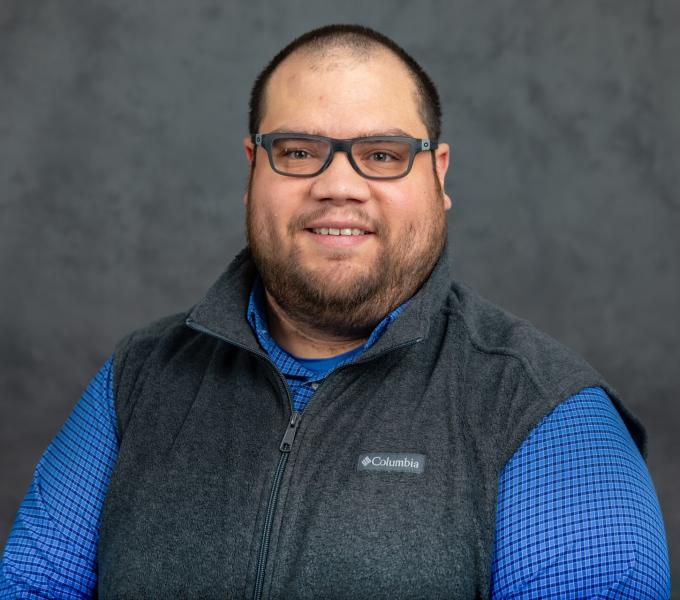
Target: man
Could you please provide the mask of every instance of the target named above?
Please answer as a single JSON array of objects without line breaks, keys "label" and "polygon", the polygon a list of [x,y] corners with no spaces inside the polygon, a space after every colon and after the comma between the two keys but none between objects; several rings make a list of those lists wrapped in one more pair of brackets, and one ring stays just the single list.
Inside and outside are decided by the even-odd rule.
[{"label": "man", "polygon": [[528,324],[488,303],[447,275],[446,214],[452,202],[443,190],[450,149],[440,141],[439,97],[430,79],[401,48],[374,31],[356,26],[332,26],[304,34],[276,56],[255,83],[251,100],[250,133],[244,143],[251,170],[246,202],[249,246],[191,311],[162,319],[122,340],[42,459],[6,547],[0,586],[6,597],[89,597],[96,591],[106,598],[284,598],[669,597],[668,558],[659,506],[643,460],[644,432],[607,383],[581,359]]}]

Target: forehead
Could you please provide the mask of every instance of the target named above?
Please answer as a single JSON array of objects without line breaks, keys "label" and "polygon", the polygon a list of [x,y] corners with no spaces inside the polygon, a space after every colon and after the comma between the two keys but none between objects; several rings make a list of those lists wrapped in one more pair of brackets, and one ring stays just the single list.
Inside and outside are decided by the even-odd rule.
[{"label": "forehead", "polygon": [[393,54],[381,48],[360,56],[342,48],[322,55],[303,52],[295,53],[282,62],[272,75],[265,91],[264,113],[260,128],[263,132],[285,129],[318,133],[336,137],[354,137],[398,128],[415,137],[426,137],[427,132],[419,112],[416,87],[407,67]]}]

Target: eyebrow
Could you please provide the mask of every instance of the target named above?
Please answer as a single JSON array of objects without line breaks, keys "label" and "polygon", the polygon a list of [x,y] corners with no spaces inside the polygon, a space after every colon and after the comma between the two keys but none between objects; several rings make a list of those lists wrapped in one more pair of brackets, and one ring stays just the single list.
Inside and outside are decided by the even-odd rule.
[{"label": "eyebrow", "polygon": [[[370,130],[361,132],[353,138],[364,137],[389,136],[395,135],[398,136],[415,137],[409,133],[399,128],[387,128],[389,129]],[[332,137],[326,135],[320,131],[315,129],[309,130],[305,130],[300,128],[283,126],[272,130],[268,133],[284,133],[308,135],[316,135],[324,137]],[[352,139],[350,138],[342,138],[345,139]]]}]

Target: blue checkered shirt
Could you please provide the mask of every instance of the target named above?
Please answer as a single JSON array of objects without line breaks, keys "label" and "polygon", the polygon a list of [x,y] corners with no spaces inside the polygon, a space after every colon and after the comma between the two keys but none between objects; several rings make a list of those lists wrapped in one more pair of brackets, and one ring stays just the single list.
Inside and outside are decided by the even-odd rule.
[{"label": "blue checkered shirt", "polygon": [[317,362],[317,367],[312,369],[304,365],[310,362],[301,360],[291,355],[278,345],[270,335],[267,323],[263,292],[261,281],[257,278],[251,292],[247,315],[248,320],[260,344],[280,371],[285,377],[292,395],[293,411],[302,412],[308,403],[319,384],[332,370],[352,361],[376,342],[388,327],[408,305],[408,301],[398,307],[390,313],[375,327],[367,341],[361,347],[333,358]]},{"label": "blue checkered shirt", "polygon": [[[492,599],[572,598],[665,599],[670,597],[669,561],[663,521],[655,490],[644,462],[619,415],[602,388],[588,388],[566,400],[536,426],[505,467],[499,481],[492,577]],[[71,599],[91,598],[96,593],[98,531],[107,488],[117,458],[118,446],[112,378],[113,355],[94,377],[64,425],[38,462],[30,488],[20,507],[0,565],[0,599],[56,598]],[[247,317],[263,348],[287,379],[296,411],[303,411],[317,384],[333,369],[353,360],[374,343],[404,308],[400,307],[382,320],[363,347],[310,369],[279,347],[269,334],[260,291],[254,285]]]}]

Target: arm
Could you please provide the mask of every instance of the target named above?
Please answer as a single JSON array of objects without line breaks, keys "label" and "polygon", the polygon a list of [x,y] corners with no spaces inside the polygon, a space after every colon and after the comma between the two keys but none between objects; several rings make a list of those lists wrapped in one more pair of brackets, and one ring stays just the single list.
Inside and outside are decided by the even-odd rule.
[{"label": "arm", "polygon": [[97,549],[101,510],[118,452],[118,444],[112,388],[112,356],[92,380],[61,430],[44,453],[36,468],[31,485],[20,507],[0,564],[0,599],[33,598],[58,598],[79,599],[92,597],[96,588]]},{"label": "arm", "polygon": [[662,516],[652,481],[646,466],[620,417],[605,392],[599,388],[588,388],[564,401],[534,429],[506,466],[500,478],[492,582],[493,598],[596,598],[667,599],[670,595],[669,561]]}]

